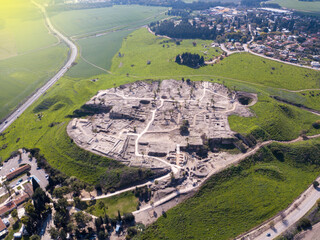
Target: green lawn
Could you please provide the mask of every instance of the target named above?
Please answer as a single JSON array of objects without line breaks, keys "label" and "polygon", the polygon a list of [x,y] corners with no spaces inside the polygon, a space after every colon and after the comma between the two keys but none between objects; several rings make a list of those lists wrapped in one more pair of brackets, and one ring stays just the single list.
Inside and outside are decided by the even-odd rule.
[{"label": "green lawn", "polygon": [[62,67],[67,57],[68,51],[65,45],[58,45],[46,49],[23,55],[7,59],[0,61],[0,73],[1,71],[0,80],[0,120],[4,117],[18,105],[19,103],[47,81]]},{"label": "green lawn", "polygon": [[[294,90],[298,89],[315,88],[319,88],[320,71],[311,70],[297,67],[269,60],[246,53],[232,55],[212,66],[206,66],[195,70],[185,66],[179,65],[174,62],[176,55],[186,51],[202,54],[209,49],[203,47],[202,44],[209,45],[210,41],[195,40],[197,46],[193,48],[192,40],[186,40],[182,41],[181,45],[177,45],[173,42],[162,44],[166,39],[154,36],[145,29],[140,29],[129,35],[124,41],[119,51],[125,55],[122,57],[114,56],[111,71],[114,72],[148,78],[190,77],[191,78],[199,76],[216,79],[220,78],[253,84],[257,86],[267,86],[275,88],[282,88]],[[214,48],[209,50],[207,57],[211,57],[211,54],[216,55]],[[151,65],[147,65],[147,61],[151,61]]]},{"label": "green lawn", "polygon": [[[99,208],[99,202],[103,202],[105,205],[107,209],[106,208],[106,213],[108,216],[113,218],[118,216],[118,210],[119,210],[121,214],[125,213],[129,213],[134,211],[137,209],[137,205],[139,201],[137,197],[136,198],[132,192],[127,192],[116,196],[108,198],[97,200],[95,204],[83,210],[96,216],[105,216],[104,209]],[[86,203],[89,204],[89,202]]]},{"label": "green lawn", "polygon": [[155,15],[165,12],[168,8],[156,7],[143,6],[129,5],[120,5],[116,6],[103,8],[88,9],[67,11],[59,12],[50,12],[51,19],[54,25],[68,36],[80,35],[84,35],[90,33],[114,28],[116,29],[122,27],[131,26],[135,24],[144,25],[146,21],[152,22]]},{"label": "green lawn", "polygon": [[[316,141],[311,141],[290,145],[273,144],[260,150],[258,153],[242,162],[239,166],[228,169],[210,178],[194,197],[189,199],[168,211],[166,217],[162,216],[143,233],[136,239],[208,239],[215,240],[232,239],[238,235],[248,230],[269,218],[288,206],[295,198],[305,190],[320,173],[320,162],[318,156],[320,153],[320,140]],[[276,149],[280,150],[284,155],[284,160],[278,155],[278,160],[273,153]]]}]

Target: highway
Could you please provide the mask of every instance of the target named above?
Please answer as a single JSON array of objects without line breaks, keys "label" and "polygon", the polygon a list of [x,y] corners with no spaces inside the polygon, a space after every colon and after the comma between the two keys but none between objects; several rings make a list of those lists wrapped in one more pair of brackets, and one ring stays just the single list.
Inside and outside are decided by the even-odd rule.
[{"label": "highway", "polygon": [[46,24],[52,33],[54,34],[62,40],[67,44],[70,50],[69,55],[69,59],[56,75],[51,78],[45,85],[40,88],[31,96],[20,106],[10,115],[8,116],[2,124],[0,124],[0,134],[7,129],[18,117],[44,93],[56,82],[65,74],[72,65],[76,58],[78,54],[78,50],[75,44],[65,36],[55,29],[52,24],[46,12],[45,8],[41,5],[32,1],[34,5],[38,7],[44,15]]}]

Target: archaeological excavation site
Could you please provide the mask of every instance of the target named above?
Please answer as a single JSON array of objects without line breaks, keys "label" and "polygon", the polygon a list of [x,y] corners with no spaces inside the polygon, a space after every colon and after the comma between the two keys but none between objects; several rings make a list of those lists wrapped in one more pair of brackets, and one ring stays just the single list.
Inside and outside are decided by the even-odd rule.
[{"label": "archaeological excavation site", "polygon": [[79,109],[75,111],[75,117],[68,125],[67,132],[77,145],[86,150],[120,161],[128,166],[161,169],[167,168],[176,173],[181,169],[187,170],[196,178],[204,178],[223,161],[222,165],[226,164],[231,155],[226,150],[234,149],[244,153],[248,147],[240,134],[232,131],[229,126],[228,116],[234,114],[245,117],[254,116],[248,107],[256,104],[257,98],[256,94],[233,91],[220,84],[208,82],[192,82],[188,80],[141,81],[124,85],[114,88],[100,91]]}]

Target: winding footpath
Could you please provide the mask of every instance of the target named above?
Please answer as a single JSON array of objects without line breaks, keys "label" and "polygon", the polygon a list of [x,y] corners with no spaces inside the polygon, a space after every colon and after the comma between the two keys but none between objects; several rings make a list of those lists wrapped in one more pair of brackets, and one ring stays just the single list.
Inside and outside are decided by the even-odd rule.
[{"label": "winding footpath", "polygon": [[45,21],[47,26],[53,34],[60,38],[60,39],[66,43],[70,50],[68,59],[64,66],[43,86],[40,88],[32,95],[8,117],[5,120],[0,126],[0,134],[7,129],[25,110],[37,100],[52,86],[65,74],[72,65],[76,58],[78,54],[78,50],[75,44],[65,36],[55,29],[52,24],[46,12],[45,8],[41,5],[37,3],[32,1],[32,3],[38,7],[44,15]]}]

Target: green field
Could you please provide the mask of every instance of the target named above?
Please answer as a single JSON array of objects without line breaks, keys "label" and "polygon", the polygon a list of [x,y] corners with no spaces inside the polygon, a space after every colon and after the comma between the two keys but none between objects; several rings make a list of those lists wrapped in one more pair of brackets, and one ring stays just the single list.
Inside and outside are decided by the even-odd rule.
[{"label": "green field", "polygon": [[40,11],[28,0],[4,0],[1,2],[0,15],[0,60],[19,55],[30,51],[47,47],[58,42],[57,38],[49,34],[48,30],[45,25],[43,17]]},{"label": "green field", "polygon": [[[118,210],[119,210],[121,214],[126,213],[130,213],[136,210],[139,201],[137,197],[136,198],[132,192],[127,192],[119,195],[117,195],[113,197],[101,199],[96,201],[94,205],[88,206],[90,204],[89,200],[87,203],[88,205],[81,210],[83,210],[94,215],[98,217],[100,216],[102,217],[106,214],[110,217],[114,218],[118,216]],[[104,203],[106,207],[105,211],[99,207],[99,202],[103,202]]]},{"label": "green field", "polygon": [[112,61],[113,56],[117,53],[121,46],[122,40],[132,31],[128,30],[123,30],[103,35],[105,36],[90,38],[82,39],[77,42],[80,47],[81,51],[81,58],[77,65],[72,68],[70,72],[68,72],[68,76],[75,77],[88,77],[102,73],[106,73],[111,67]]},{"label": "green field", "polygon": [[0,61],[0,73],[1,71],[0,80],[0,119],[4,118],[7,114],[15,108],[21,101],[27,97],[38,88],[42,86],[52,76],[61,68],[67,57],[68,49],[63,45],[58,45],[46,49]]},{"label": "green field", "polygon": [[308,2],[308,1],[290,0],[273,0],[268,2],[273,3],[277,3],[283,7],[296,10],[302,12],[313,13],[320,14],[320,2],[318,1]]},{"label": "green field", "polygon": [[320,133],[320,131],[312,127],[312,123],[316,122],[320,117],[295,107],[280,103],[264,95],[259,95],[259,101],[253,106],[251,108],[255,114],[255,117],[246,118],[233,115],[228,118],[231,129],[245,135],[250,133],[257,139],[265,140],[272,139],[283,141],[297,138],[303,129],[308,135],[312,135]]},{"label": "green field", "polygon": [[[81,58],[78,60],[77,65],[68,72],[68,76],[73,77],[88,77],[100,74],[105,74],[110,69],[113,57],[120,48],[124,38],[135,29],[147,24],[164,18],[167,8],[128,5],[130,6],[117,6],[102,8],[76,10],[56,12],[50,12],[51,18],[56,27],[69,36],[78,35],[75,40],[81,51]],[[99,36],[95,36],[94,32],[99,32]]]},{"label": "green field", "polygon": [[[8,157],[12,151],[22,147],[32,148],[37,146],[48,160],[50,164],[70,176],[75,176],[87,182],[96,183],[101,180],[112,163],[108,159],[99,157],[98,164],[86,161],[84,151],[80,151],[70,140],[65,131],[66,124],[71,120],[65,117],[83,104],[99,90],[113,87],[113,82],[118,85],[130,82],[149,78],[158,79],[189,77],[193,80],[213,80],[239,90],[259,93],[260,102],[251,108],[257,116],[248,119],[235,116],[230,116],[230,122],[232,129],[244,133],[256,133],[259,139],[295,139],[302,130],[309,130],[309,135],[320,131],[311,128],[311,124],[320,118],[291,106],[285,107],[269,97],[269,93],[281,90],[266,85],[281,85],[293,88],[302,88],[302,81],[299,76],[305,77],[307,73],[308,81],[304,84],[308,87],[316,86],[318,72],[284,65],[247,54],[234,54],[213,67],[209,66],[198,69],[192,69],[167,61],[177,54],[187,51],[192,51],[203,54],[208,50],[206,58],[221,54],[219,49],[203,47],[210,42],[196,40],[198,45],[194,48],[191,40],[183,41],[178,45],[163,38],[159,39],[141,29],[130,34],[124,42],[120,52],[125,55],[119,59],[118,53],[114,56],[111,68],[113,74],[96,76],[99,80],[95,82],[90,81],[93,77],[88,79],[67,77],[59,80],[46,95],[42,97],[16,121],[0,139],[0,147],[7,145],[5,149],[0,150],[0,156],[4,159]],[[33,109],[45,100],[53,105],[42,112],[43,116],[40,121]],[[108,186],[115,186],[117,178],[112,175],[118,172],[125,173],[123,167],[119,166],[111,172]],[[282,77],[273,78],[273,74],[265,71],[271,67],[282,68]],[[133,46],[132,41],[140,48],[141,53],[134,48],[129,48]],[[49,124],[55,122],[61,123],[49,128]],[[133,76],[129,70],[133,71],[141,77]],[[232,74],[241,79],[228,77]],[[294,80],[298,78],[297,83],[291,84]],[[264,70],[265,74],[257,74]],[[151,64],[146,64],[150,58]],[[106,164],[101,163],[105,159]],[[215,73],[219,72],[218,78]],[[126,72],[130,73],[128,78]],[[133,57],[132,61],[128,56]],[[19,137],[20,141],[16,142]]]},{"label": "green field", "polygon": [[49,14],[51,18],[54,25],[60,30],[68,36],[83,35],[87,35],[87,34],[101,31],[105,31],[113,29],[120,29],[124,27],[130,27],[138,25],[142,26],[148,22],[154,21],[156,15],[161,14],[163,17],[167,8],[157,7],[140,6],[132,5],[120,5],[116,6],[104,8],[88,9],[68,11],[58,12],[50,12]]},{"label": "green field", "polygon": [[[319,88],[320,84],[320,73],[317,71],[301,68],[265,59],[246,53],[232,55],[212,66],[208,66],[202,67],[196,70],[174,63],[176,55],[188,51],[206,56],[202,53],[209,49],[205,48],[201,44],[209,45],[211,41],[196,40],[197,46],[193,47],[192,40],[184,40],[180,45],[176,45],[175,42],[170,42],[163,47],[163,43],[166,39],[156,37],[149,33],[144,29],[139,29],[127,37],[119,51],[125,55],[122,57],[115,56],[113,60],[111,71],[123,74],[128,74],[140,77],[151,78],[180,77],[188,77],[192,78],[197,77],[231,80],[251,84],[258,86],[267,86],[275,88],[282,88],[294,90],[310,88]],[[210,49],[210,53],[217,54],[214,50]],[[147,60],[151,60],[151,64],[147,65]],[[121,61],[124,64],[120,65]]]},{"label": "green field", "polygon": [[[166,217],[162,216],[141,235],[136,239],[208,239],[215,240],[232,239],[238,235],[250,229],[269,218],[288,206],[295,198],[307,188],[320,173],[320,162],[318,156],[320,153],[320,140],[287,145],[273,144],[260,150],[257,154],[244,160],[239,166],[232,167],[210,178],[193,197],[180,204],[167,212]],[[280,157],[279,150],[284,154],[284,158]]]},{"label": "green field", "polygon": [[48,29],[46,28],[44,19],[41,12],[28,0],[5,0],[1,2],[0,15],[0,101],[0,119],[4,118],[11,111],[23,100],[39,87],[43,85],[50,77],[54,75],[63,64],[67,57],[67,49],[64,45],[60,44],[58,39],[49,33]]}]

